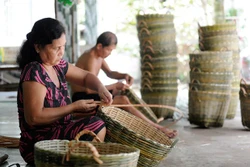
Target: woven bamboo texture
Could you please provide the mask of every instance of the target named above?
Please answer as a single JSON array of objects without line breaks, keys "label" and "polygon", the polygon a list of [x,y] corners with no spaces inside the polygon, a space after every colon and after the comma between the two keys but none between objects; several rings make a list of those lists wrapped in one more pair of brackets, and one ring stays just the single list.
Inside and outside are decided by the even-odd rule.
[{"label": "woven bamboo texture", "polygon": [[70,167],[74,166],[78,167],[83,166],[97,166],[116,167],[120,166],[125,167],[137,167],[139,155],[141,150],[117,143],[108,143],[92,142],[80,141],[77,139],[72,141],[64,140],[48,140],[40,141],[35,144],[35,163],[36,167]]},{"label": "woven bamboo texture", "polygon": [[[131,89],[126,89],[126,90],[122,92],[122,94],[127,96],[132,104],[146,104],[142,99],[137,96],[135,92]],[[153,111],[152,111],[150,107],[146,106],[142,106],[144,107],[136,107],[138,110],[142,112],[142,114],[144,114],[147,118],[156,123],[157,122],[157,118]]]},{"label": "woven bamboo texture", "polygon": [[233,73],[231,72],[224,73],[222,72],[198,72],[190,71],[190,80],[196,80],[200,82],[201,83],[205,83],[222,84],[230,84],[232,80],[233,76]]},{"label": "woven bamboo texture", "polygon": [[238,108],[239,100],[239,92],[240,88],[239,86],[237,87],[232,87],[231,91],[231,95],[229,107],[226,117],[226,119],[231,119],[235,118],[237,109]]},{"label": "woven bamboo texture", "polygon": [[135,116],[121,109],[114,107],[103,107],[99,108],[99,112],[96,114],[100,117],[106,122],[107,132],[106,139],[107,141],[119,143],[140,149],[140,155],[138,163],[138,166],[157,166],[162,160],[166,158],[168,154],[174,146],[177,143],[178,139],[169,139],[164,133],[150,125],[150,124]]},{"label": "woven bamboo texture", "polygon": [[190,53],[189,55],[191,63],[192,62],[196,62],[213,61],[218,61],[225,60],[229,61],[232,60],[233,55],[232,51],[194,51],[194,53]]},{"label": "woven bamboo texture", "polygon": [[250,98],[249,89],[250,85],[248,84],[241,84],[240,91],[239,90],[240,101],[241,117],[242,125],[247,128],[250,129]]},{"label": "woven bamboo texture", "polygon": [[202,127],[222,127],[229,107],[229,105],[231,94],[229,93],[217,93],[205,91],[195,91],[189,90],[189,105],[188,103],[189,111],[189,120],[190,124],[194,124],[199,126]]}]

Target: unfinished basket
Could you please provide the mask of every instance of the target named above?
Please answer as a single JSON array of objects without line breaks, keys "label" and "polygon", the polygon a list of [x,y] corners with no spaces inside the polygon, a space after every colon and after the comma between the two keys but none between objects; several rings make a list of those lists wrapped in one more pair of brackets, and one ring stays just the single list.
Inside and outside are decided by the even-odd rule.
[{"label": "unfinished basket", "polygon": [[107,131],[106,140],[111,142],[115,142],[123,144],[140,149],[140,155],[138,165],[142,167],[149,166],[151,167],[156,166],[164,159],[175,145],[179,139],[170,139],[162,132],[143,120],[121,109],[114,107],[103,107],[99,109],[97,115],[103,119],[106,123]]},{"label": "unfinished basket", "polygon": [[[136,167],[137,165],[140,152],[139,149],[116,143],[107,143],[93,142],[79,141],[79,133],[78,135],[78,139],[72,141],[64,140],[48,140],[40,141],[35,144],[35,150],[34,154],[35,162],[36,167],[57,167],[88,166],[95,166],[116,167],[120,166],[125,167]],[[98,139],[97,137],[97,141],[101,141]],[[81,134],[85,134],[80,132]]]},{"label": "unfinished basket", "polygon": [[[146,104],[142,99],[137,96],[135,92],[131,89],[126,89],[126,90],[122,92],[122,94],[127,96],[132,104]],[[153,111],[152,111],[150,107],[146,106],[142,106],[144,107],[135,107],[143,113],[141,114],[143,114],[152,121],[156,123],[157,122],[157,118]]]}]

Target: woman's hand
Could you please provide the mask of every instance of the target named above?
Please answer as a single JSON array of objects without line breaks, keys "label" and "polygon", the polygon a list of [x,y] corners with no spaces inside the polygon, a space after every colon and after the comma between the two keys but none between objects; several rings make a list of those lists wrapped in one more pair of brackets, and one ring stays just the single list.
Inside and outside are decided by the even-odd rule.
[{"label": "woman's hand", "polygon": [[97,107],[97,104],[95,103],[93,99],[88,99],[90,100],[78,100],[73,103],[76,105],[76,108],[74,112],[80,113],[84,113],[93,112],[93,109],[94,111]]},{"label": "woman's hand", "polygon": [[98,89],[98,93],[100,97],[102,102],[107,104],[108,105],[112,104],[113,100],[112,94],[107,90],[105,86],[103,86]]}]

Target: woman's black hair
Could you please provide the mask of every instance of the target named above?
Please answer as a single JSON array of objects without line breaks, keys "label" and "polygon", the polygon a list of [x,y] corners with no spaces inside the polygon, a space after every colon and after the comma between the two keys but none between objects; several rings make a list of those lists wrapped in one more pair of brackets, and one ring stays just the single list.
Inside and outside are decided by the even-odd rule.
[{"label": "woman's black hair", "polygon": [[44,48],[46,44],[51,44],[54,39],[56,39],[60,38],[63,33],[65,33],[65,29],[61,23],[57,20],[52,18],[43,18],[43,19],[36,21],[31,31],[26,36],[27,40],[23,43],[21,47],[18,55],[16,61],[19,66],[20,69],[24,69],[25,65],[33,61],[36,61],[41,62],[41,60],[39,55],[36,51],[34,45],[34,44],[38,44],[39,47]]},{"label": "woman's black hair", "polygon": [[107,32],[103,32],[97,39],[97,41],[96,45],[98,44],[102,44],[103,47],[105,47],[115,44],[113,45],[117,45],[118,40],[117,39],[116,35],[113,33],[109,31],[105,31]]}]

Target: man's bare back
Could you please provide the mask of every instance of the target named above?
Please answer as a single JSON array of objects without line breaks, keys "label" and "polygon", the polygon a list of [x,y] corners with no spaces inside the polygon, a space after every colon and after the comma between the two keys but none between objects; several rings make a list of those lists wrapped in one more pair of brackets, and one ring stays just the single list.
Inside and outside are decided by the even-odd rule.
[{"label": "man's bare back", "polygon": [[[75,65],[76,66],[82,69],[90,72],[97,76],[98,76],[100,70],[102,66],[102,64],[104,60],[102,57],[98,56],[98,55],[92,47],[91,49],[84,52],[78,59]],[[89,92],[87,93],[93,92],[93,91],[77,85],[73,85],[73,83],[71,86],[72,92]]]}]

